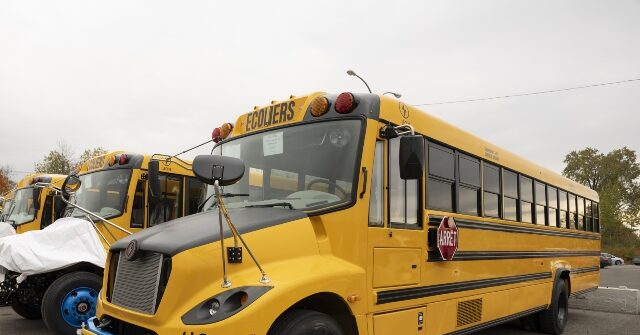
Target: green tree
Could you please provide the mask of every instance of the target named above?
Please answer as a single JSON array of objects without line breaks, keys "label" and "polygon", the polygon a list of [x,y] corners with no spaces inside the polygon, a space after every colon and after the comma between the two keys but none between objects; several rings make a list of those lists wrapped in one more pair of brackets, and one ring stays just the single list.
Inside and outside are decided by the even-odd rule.
[{"label": "green tree", "polygon": [[600,198],[600,215],[604,246],[619,247],[627,246],[631,248],[640,246],[638,238],[625,224],[634,227],[640,226],[640,163],[638,163],[636,151],[624,147],[605,154],[593,148],[588,148],[578,151],[572,151],[565,158],[566,166],[563,171],[564,175],[597,191]]},{"label": "green tree", "polygon": [[85,149],[81,155],[80,156],[76,164],[78,165],[94,157],[103,155],[107,153],[107,150],[106,150],[101,147],[95,147],[97,148],[89,149]]},{"label": "green tree", "polygon": [[3,166],[1,167],[0,168],[0,196],[6,193],[12,189],[16,185],[9,179],[9,175],[11,174],[11,168],[8,166]]},{"label": "green tree", "polygon": [[36,173],[65,174],[70,174],[74,165],[73,162],[73,151],[67,143],[63,141],[59,141],[56,148],[48,153],[41,162],[35,163],[34,169]]}]

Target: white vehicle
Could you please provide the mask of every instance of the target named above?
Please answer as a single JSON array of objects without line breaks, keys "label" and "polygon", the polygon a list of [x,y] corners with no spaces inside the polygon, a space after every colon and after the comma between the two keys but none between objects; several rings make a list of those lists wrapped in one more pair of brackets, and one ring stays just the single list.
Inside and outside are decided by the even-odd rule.
[{"label": "white vehicle", "polygon": [[613,265],[623,265],[624,263],[624,259],[621,258],[611,254],[607,253],[602,253],[605,255],[610,257]]}]

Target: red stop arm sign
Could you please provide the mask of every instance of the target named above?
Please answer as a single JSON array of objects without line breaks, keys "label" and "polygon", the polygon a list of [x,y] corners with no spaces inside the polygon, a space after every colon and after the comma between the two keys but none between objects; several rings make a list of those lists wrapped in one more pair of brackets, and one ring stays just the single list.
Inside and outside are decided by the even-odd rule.
[{"label": "red stop arm sign", "polygon": [[452,260],[457,250],[458,244],[458,228],[453,218],[451,217],[444,217],[441,222],[437,229],[437,247],[441,255],[442,259],[448,261]]}]

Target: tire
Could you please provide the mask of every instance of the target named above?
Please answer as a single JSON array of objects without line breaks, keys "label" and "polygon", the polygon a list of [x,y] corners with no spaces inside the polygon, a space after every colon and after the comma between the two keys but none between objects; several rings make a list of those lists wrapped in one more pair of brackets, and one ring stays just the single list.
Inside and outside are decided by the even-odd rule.
[{"label": "tire", "polygon": [[620,265],[623,263],[619,260],[618,259],[615,263],[615,265]]},{"label": "tire", "polygon": [[568,292],[565,280],[558,280],[554,286],[551,304],[548,309],[539,312],[538,317],[539,326],[541,331],[548,334],[557,335],[562,334],[567,323],[568,319]]},{"label": "tire", "polygon": [[18,299],[13,299],[11,306],[15,313],[26,319],[33,320],[41,319],[42,317],[41,310],[39,305],[35,306],[25,305],[18,301]]},{"label": "tire", "polygon": [[344,335],[344,332],[338,323],[330,316],[326,314],[309,310],[290,310],[278,318],[268,333],[270,335]]},{"label": "tire", "polygon": [[73,272],[62,276],[54,281],[49,287],[44,295],[42,305],[42,314],[43,320],[48,329],[55,334],[61,335],[68,334],[74,334],[79,327],[91,317],[95,316],[98,293],[102,285],[102,280],[101,276],[88,272]]}]

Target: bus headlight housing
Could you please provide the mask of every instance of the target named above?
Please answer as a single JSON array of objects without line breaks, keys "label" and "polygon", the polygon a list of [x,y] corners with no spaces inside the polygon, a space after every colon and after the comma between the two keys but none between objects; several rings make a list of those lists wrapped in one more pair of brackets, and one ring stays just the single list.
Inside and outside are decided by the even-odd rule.
[{"label": "bus headlight housing", "polygon": [[185,325],[201,325],[213,323],[220,321],[232,316],[245,308],[256,300],[272,288],[271,286],[244,286],[225,291],[202,302],[193,308],[181,317],[182,321]]}]

